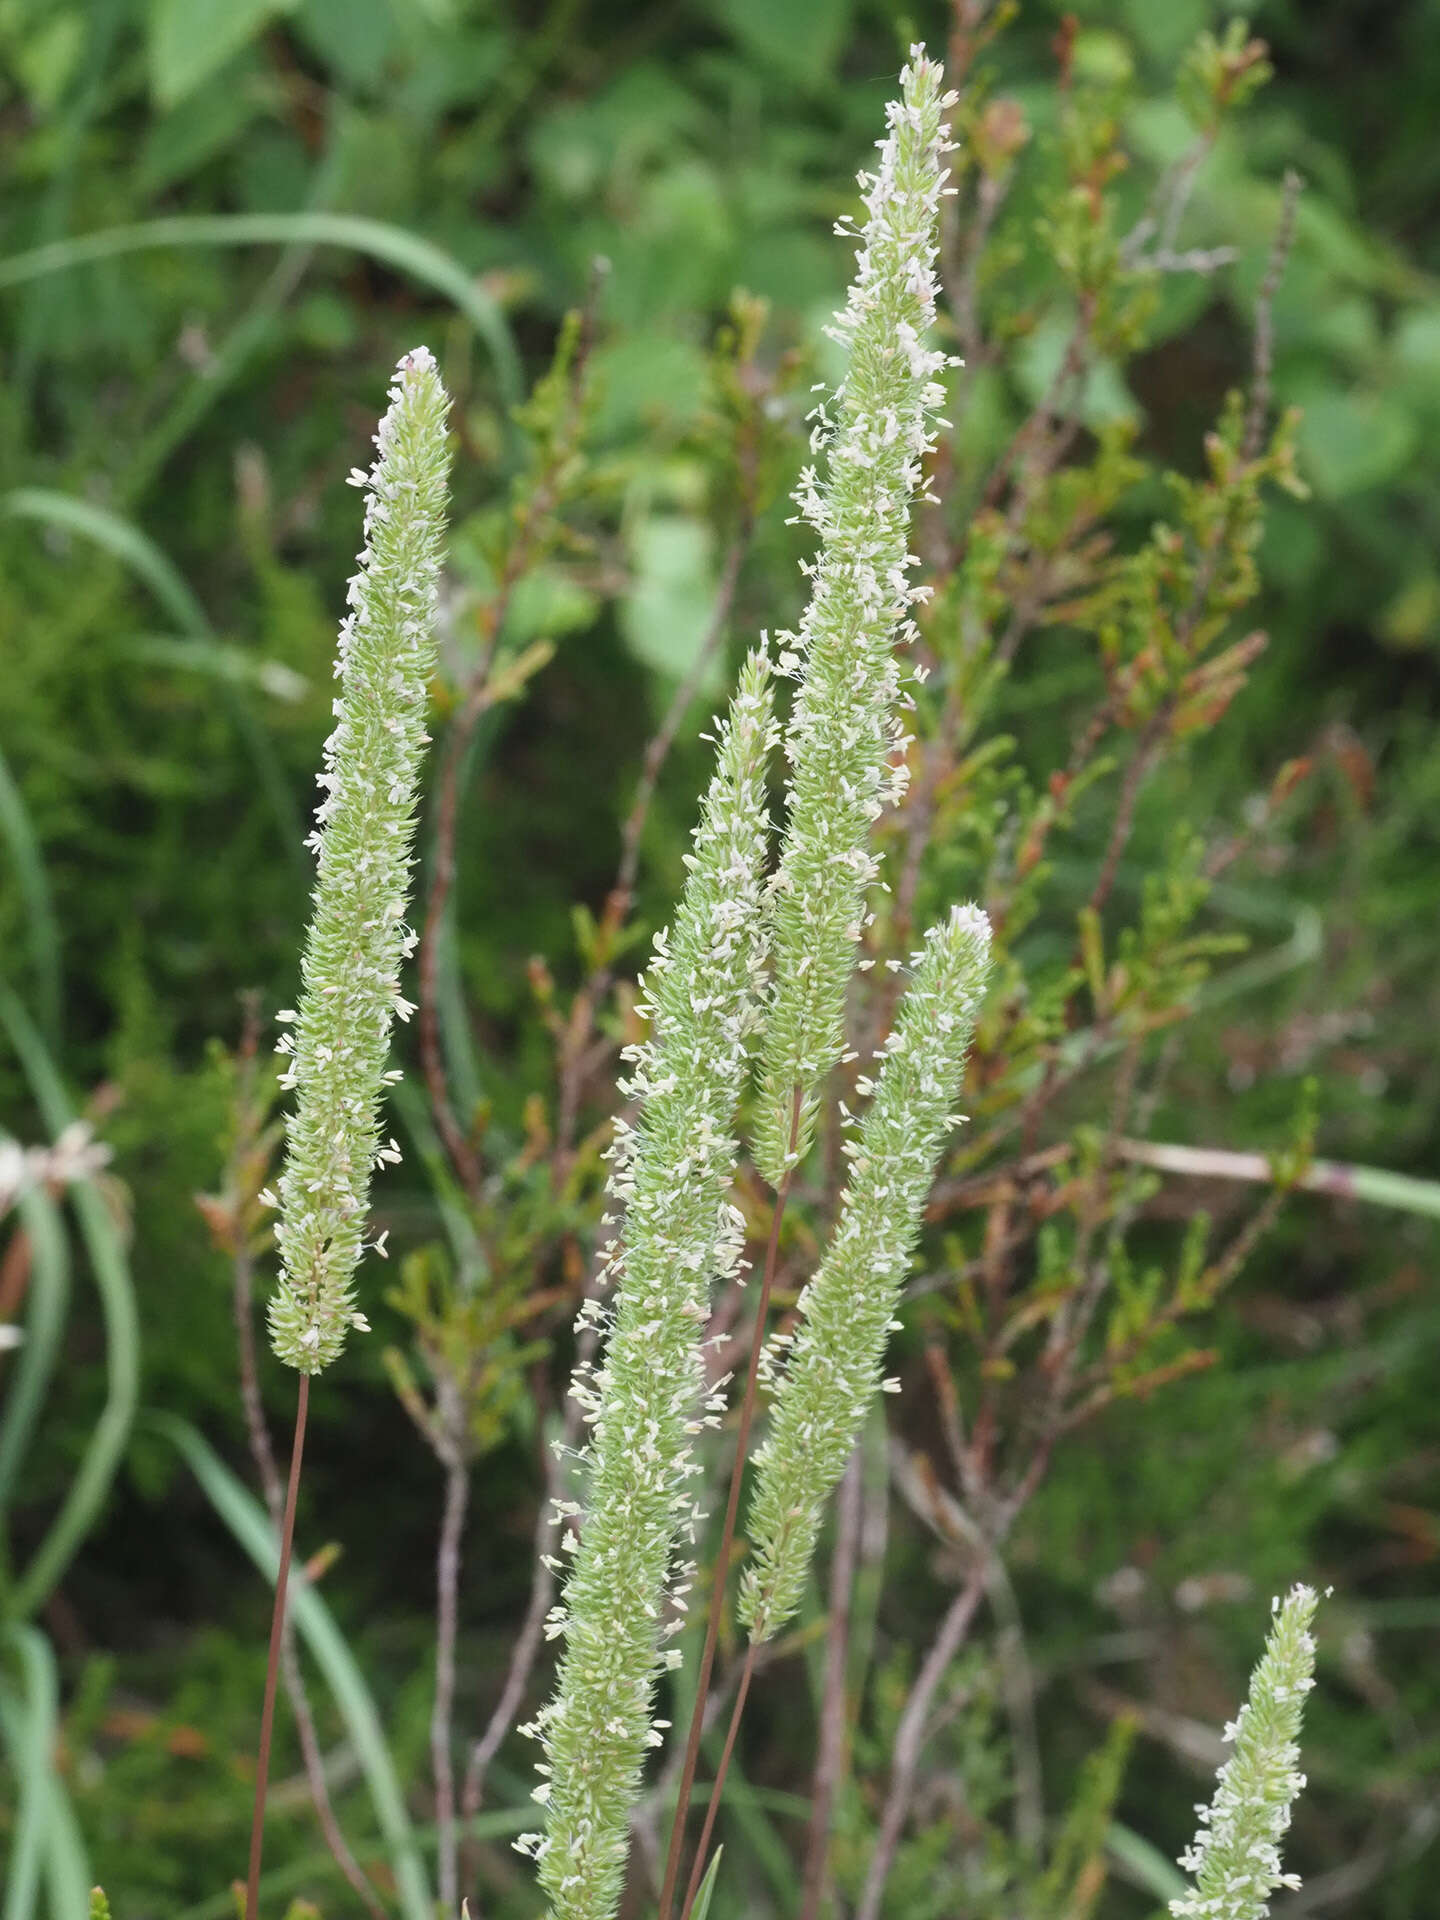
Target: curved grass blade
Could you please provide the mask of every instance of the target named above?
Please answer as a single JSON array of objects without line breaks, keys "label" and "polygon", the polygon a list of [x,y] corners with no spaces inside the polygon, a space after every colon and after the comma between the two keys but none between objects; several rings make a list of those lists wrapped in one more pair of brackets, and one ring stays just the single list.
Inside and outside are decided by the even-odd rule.
[{"label": "curved grass blade", "polygon": [[1106,1833],[1106,1849],[1117,1869],[1131,1884],[1164,1901],[1184,1895],[1188,1890],[1187,1884],[1172,1862],[1149,1841],[1123,1824],[1111,1821]]},{"label": "curved grass blade", "polygon": [[[108,508],[50,489],[20,488],[0,496],[0,514],[39,520],[89,539],[124,564],[148,589],[190,640],[210,646],[219,645],[203,606],[169,557],[134,522]],[[283,844],[309,884],[310,868],[302,845],[305,829],[294,796],[269,739],[240,686],[229,679],[221,681],[232,718],[251,755]]]},{"label": "curved grass blade", "polygon": [[46,1637],[32,1627],[12,1627],[6,1637],[18,1655],[24,1684],[23,1704],[8,1687],[0,1691],[0,1720],[20,1790],[14,1838],[8,1862],[3,1920],[33,1920],[42,1872],[49,1887],[52,1914],[84,1914],[88,1908],[90,1877],[82,1845],[66,1793],[53,1766],[58,1717],[58,1687],[53,1656]]},{"label": "curved grass blade", "polygon": [[0,496],[0,512],[57,526],[87,538],[116,557],[146,585],[182,631],[194,637],[210,637],[211,630],[207,615],[191,588],[163,551],[137,525],[110,509],[53,489],[19,488]]},{"label": "curved grass blade", "polygon": [[256,654],[244,646],[217,639],[179,638],[158,634],[142,634],[125,644],[125,651],[142,660],[213,678],[233,686],[251,687],[283,703],[294,703],[304,698],[311,684],[304,676],[279,661]]},{"label": "curved grass blade", "polygon": [[70,1285],[68,1249],[59,1210],[43,1188],[30,1187],[21,1191],[18,1206],[30,1249],[29,1307],[23,1342],[16,1357],[0,1417],[0,1519],[8,1509],[19,1471],[54,1368],[64,1325]]},{"label": "curved grass blade", "polygon": [[500,306],[452,256],[418,234],[363,216],[318,212],[218,215],[180,215],[106,229],[42,246],[0,262],[0,290],[62,271],[135,252],[178,246],[329,245],[365,254],[426,285],[450,300],[488,347],[503,398],[511,406],[521,399],[522,388],[519,356]]},{"label": "curved grass blade", "polygon": [[[11,1617],[22,1619],[36,1611],[56,1586],[98,1515],[123,1455],[138,1404],[140,1342],[133,1284],[120,1234],[95,1183],[83,1179],[72,1186],[71,1197],[100,1297],[106,1342],[106,1399],[60,1511],[9,1598]],[[57,1136],[76,1116],[38,1030],[12,991],[0,984],[0,1021],[8,1032],[49,1132]]]},{"label": "curved grass blade", "polygon": [[[320,1883],[338,1879],[339,1869],[330,1851],[319,1849],[262,1877],[261,1892],[265,1899],[298,1892],[309,1894]],[[460,1836],[483,1840],[511,1838],[533,1824],[533,1806],[527,1802],[523,1807],[486,1811],[459,1825]],[[231,1890],[209,1897],[173,1916],[171,1920],[235,1920],[235,1897]],[[433,1824],[414,1828],[416,1842],[426,1854],[433,1852],[437,1843],[437,1830]],[[375,1847],[363,1843],[356,1846],[356,1854],[364,1861]]]},{"label": "curved grass blade", "polygon": [[0,754],[0,830],[7,841],[25,911],[25,920],[40,1024],[51,1047],[59,1046],[62,1031],[61,966],[61,937],[40,847],[21,793],[5,761]]},{"label": "curved grass blade", "polygon": [[[295,1567],[291,1573],[290,1600],[295,1624],[324,1675],[359,1758],[389,1854],[406,1920],[432,1920],[433,1906],[421,1854],[372,1696],[361,1672],[326,1603]],[[168,1438],[185,1460],[220,1518],[263,1575],[274,1583],[278,1558],[273,1529],[262,1507],[190,1424],[172,1415],[156,1414],[147,1423]]]}]

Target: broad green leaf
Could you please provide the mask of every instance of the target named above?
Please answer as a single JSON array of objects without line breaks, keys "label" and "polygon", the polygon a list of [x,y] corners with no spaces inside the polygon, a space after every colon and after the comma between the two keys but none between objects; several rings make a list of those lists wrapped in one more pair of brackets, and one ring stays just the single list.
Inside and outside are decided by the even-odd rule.
[{"label": "broad green leaf", "polygon": [[[1073,331],[1073,319],[1065,313],[1052,314],[1039,324],[1015,356],[1015,378],[1026,399],[1034,406],[1048,393],[1062,362]],[[1117,420],[1135,421],[1140,412],[1117,367],[1111,361],[1102,361],[1092,367],[1084,379],[1078,412],[1085,425],[1093,429]]]},{"label": "broad green leaf", "polygon": [[289,10],[293,0],[152,0],[149,19],[148,45],[152,90],[157,101],[165,109],[176,106],[260,33],[275,15]]},{"label": "broad green leaf", "polygon": [[1306,401],[1299,437],[1302,470],[1322,495],[1334,500],[1383,484],[1395,478],[1411,458],[1418,437],[1415,422],[1396,401],[1380,393],[1323,392]]},{"label": "broad green leaf", "polygon": [[631,651],[646,664],[673,679],[683,678],[692,668],[714,618],[715,587],[712,532],[703,521],[675,513],[651,515],[636,526],[631,534],[632,585],[620,609],[620,626]]},{"label": "broad green leaf", "polygon": [[716,0],[715,15],[740,43],[766,63],[778,67],[789,78],[810,89],[830,74],[849,30],[853,0],[808,0],[803,6],[775,0]]}]

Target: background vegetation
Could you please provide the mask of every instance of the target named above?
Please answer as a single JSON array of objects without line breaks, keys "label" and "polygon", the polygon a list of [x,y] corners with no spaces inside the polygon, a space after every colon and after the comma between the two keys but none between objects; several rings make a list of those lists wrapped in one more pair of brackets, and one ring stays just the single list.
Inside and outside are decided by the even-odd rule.
[{"label": "background vegetation", "polygon": [[[229,1254],[246,993],[266,1012],[291,1001],[308,884],[301,823],[328,716],[334,623],[355,548],[354,466],[398,352],[428,338],[458,396],[454,600],[438,713],[453,723],[513,548],[512,486],[554,485],[569,511],[538,539],[503,625],[505,679],[474,733],[441,1001],[453,1081],[506,1177],[468,1216],[417,1098],[399,1107],[410,1154],[380,1199],[398,1253],[427,1248],[465,1215],[490,1259],[501,1367],[481,1400],[459,1662],[472,1723],[492,1701],[531,1577],[540,1383],[563,1373],[564,1349],[505,1330],[542,1213],[560,1286],[593,1224],[584,1172],[558,1198],[528,1177],[555,1145],[554,1023],[589,970],[646,746],[704,642],[740,523],[752,516],[724,645],[794,618],[800,587],[784,495],[802,457],[800,423],[848,262],[831,234],[911,33],[946,42],[944,9],[837,0],[491,7],[476,0],[3,0],[0,518],[2,1106],[8,1132],[36,1143],[83,1107],[114,1157],[77,1199],[72,1316],[21,1482],[7,1488],[11,1584],[46,1535],[116,1383],[117,1249],[127,1240],[139,1326],[139,1407],[119,1472],[38,1616],[59,1664],[59,1771],[118,1916],[219,1915],[242,1849],[269,1596],[158,1414],[185,1419],[248,1481]],[[1220,839],[1253,826],[1279,766],[1310,763],[1261,855],[1234,878],[1229,909],[1273,963],[1191,1025],[1150,1121],[1160,1143],[1274,1152],[1312,1099],[1320,1155],[1426,1177],[1435,1168],[1440,1099],[1434,926],[1440,765],[1430,741],[1440,684],[1440,152],[1433,141],[1440,7],[1281,0],[1254,10],[1276,77],[1218,143],[1191,200],[1185,244],[1238,248],[1215,275],[1167,278],[1142,351],[1090,374],[1080,412],[1090,434],[1128,419],[1144,456],[1194,473],[1203,436],[1250,363],[1252,318],[1288,165],[1305,175],[1292,260],[1274,303],[1274,397],[1303,408],[1297,459],[1312,498],[1274,500],[1259,557],[1267,648],[1215,734],[1145,791],[1130,862],[1143,875],[1184,819]],[[1439,1722],[1435,1219],[1417,1209],[1295,1194],[1204,1329],[1220,1362],[1068,1438],[1009,1550],[1053,1814],[1118,1714],[1138,1723],[1100,1914],[1151,1913],[1158,1855],[1178,1852],[1273,1591],[1297,1576],[1331,1584],[1294,1861],[1313,1883],[1286,1912],[1436,1916]],[[333,1557],[321,1587],[380,1703],[397,1770],[423,1823],[440,1476],[387,1378],[382,1349],[409,1341],[405,1312],[373,1304],[377,1330],[315,1400],[303,1539]],[[1079,7],[1074,71],[1128,88],[1131,217],[1189,138],[1173,89],[1184,48],[1229,15],[1201,0]],[[986,1666],[959,1675],[945,1755],[964,1799],[935,1799],[893,1885],[917,1915],[957,1830],[982,1851],[1008,1815],[1012,1755]],[[901,1502],[891,1510],[885,1597],[866,1624],[872,1713],[858,1739],[883,1743],[950,1582],[944,1548]],[[751,1727],[750,1772],[768,1790],[730,1837],[758,1910],[790,1914],[807,1771],[780,1709]],[[1031,771],[1059,764],[1092,694],[1055,623],[1018,654],[1000,709]],[[667,911],[705,758],[698,702],[678,735],[644,826],[634,937]],[[967,415],[959,462],[987,460],[1053,376],[1065,339],[1043,325],[1018,335]],[[1000,90],[1041,134],[1060,114],[1060,10],[1033,0],[994,49]],[[344,1911],[298,1770],[271,1823],[270,1865],[336,1914]],[[575,306],[587,307],[584,425],[570,418],[564,372],[522,433],[512,417]],[[371,1831],[351,1730],[320,1706],[336,1804],[358,1838]],[[1146,1204],[1238,1222],[1253,1201],[1232,1184],[1180,1179]],[[525,1872],[497,1833],[483,1857],[495,1912],[534,1912]],[[47,1227],[27,1214],[0,1273],[4,1312],[17,1314]],[[492,1770],[489,1806],[526,1814],[528,1753],[517,1742]],[[414,1259],[398,1271],[424,1342],[445,1280]],[[144,223],[145,248],[86,262],[72,238]],[[1057,864],[1097,852],[1085,817]],[[278,1422],[289,1384],[262,1368]]]}]

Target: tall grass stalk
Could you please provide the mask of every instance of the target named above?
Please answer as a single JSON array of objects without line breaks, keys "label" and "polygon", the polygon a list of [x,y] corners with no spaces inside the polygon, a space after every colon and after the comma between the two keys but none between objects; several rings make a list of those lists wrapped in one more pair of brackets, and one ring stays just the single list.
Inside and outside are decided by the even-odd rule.
[{"label": "tall grass stalk", "polygon": [[[909,583],[910,508],[932,440],[930,422],[943,394],[935,379],[947,357],[925,343],[935,310],[939,204],[945,182],[943,120],[954,100],[943,92],[942,71],[917,45],[901,78],[902,98],[889,104],[877,171],[859,176],[866,213],[848,299],[830,332],[848,351],[847,372],[829,407],[816,407],[812,448],[826,455],[825,477],[807,467],[795,496],[799,514],[820,536],[811,595],[798,632],[782,635],[782,660],[799,683],[787,736],[787,824],[769,902],[772,958],[753,1145],[756,1164],[775,1189],[770,1239],[755,1320],[713,1589],[660,1899],[660,1920],[671,1915],[719,1627],[720,1601],[733,1544],[780,1235],[794,1175],[813,1141],[821,1083],[843,1050],[845,999],[878,865],[871,842],[873,821],[902,788],[896,642],[911,637],[906,611],[922,591]],[[694,1903],[703,1859],[703,1841],[684,1907]],[[731,1722],[736,1729],[749,1685],[746,1671]],[[707,1836],[718,1806],[718,1790],[706,1815]]]},{"label": "tall grass stalk", "polygon": [[447,398],[430,351],[421,347],[402,357],[377,434],[375,464],[349,476],[365,493],[364,547],[348,592],[350,611],[341,625],[336,667],[341,686],[319,783],[325,795],[310,842],[318,858],[314,906],[302,966],[299,1010],[280,1016],[291,1028],[279,1045],[290,1061],[281,1083],[298,1095],[286,1122],[287,1152],[279,1190],[276,1236],[283,1272],[268,1311],[276,1355],[300,1373],[261,1724],[246,1899],[246,1920],[257,1920],[271,1734],[311,1378],[340,1355],[349,1329],[368,1326],[353,1300],[353,1277],[361,1256],[371,1174],[398,1151],[380,1145],[380,1113],[392,1022],[413,1010],[400,993],[399,970],[415,939],[404,923],[428,687],[436,652],[435,615],[448,483]]}]

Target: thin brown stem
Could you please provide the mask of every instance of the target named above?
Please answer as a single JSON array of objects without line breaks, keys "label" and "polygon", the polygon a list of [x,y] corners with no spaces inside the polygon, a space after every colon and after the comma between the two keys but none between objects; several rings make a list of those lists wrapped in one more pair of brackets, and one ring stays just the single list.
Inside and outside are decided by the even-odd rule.
[{"label": "thin brown stem", "polygon": [[799,1920],[818,1920],[829,1879],[829,1851],[835,1799],[845,1763],[851,1606],[856,1566],[860,1549],[863,1482],[861,1457],[858,1447],[848,1466],[838,1499],[836,1535],[830,1570],[825,1667],[819,1725],[817,1759],[812,1782],[811,1803]]},{"label": "thin brown stem", "polygon": [[705,1816],[681,1911],[681,1920],[688,1920],[698,1892],[708,1851],[740,1725],[754,1672],[758,1642],[750,1640],[747,1647],[720,1761],[708,1799]]},{"label": "thin brown stem", "polygon": [[[554,1598],[555,1576],[551,1568],[566,1521],[557,1504],[565,1484],[564,1460],[577,1444],[583,1419],[581,1404],[571,1396],[565,1398],[560,1451],[542,1440],[542,1466],[545,1484],[536,1523],[531,1590],[524,1619],[514,1642],[501,1693],[480,1738],[472,1744],[462,1790],[461,1815],[467,1830],[480,1810],[489,1769],[514,1723],[544,1642],[545,1622]],[[593,1356],[598,1337],[592,1324],[580,1338],[577,1359],[587,1361]],[[462,1856],[462,1878],[473,1887],[475,1862],[468,1831]],[[599,1275],[593,1271],[586,1296],[595,1292]]]},{"label": "thin brown stem", "polygon": [[457,873],[457,840],[462,779],[478,722],[496,701],[492,673],[514,593],[545,542],[546,531],[561,502],[583,423],[586,372],[593,348],[601,273],[594,272],[569,373],[566,412],[532,488],[519,509],[494,593],[478,612],[479,652],[467,680],[462,705],[448,730],[441,758],[433,862],[418,956],[418,1040],[423,1074],[436,1128],[459,1178],[472,1197],[479,1192],[484,1172],[468,1133],[456,1117],[450,1096],[439,1022],[441,944],[447,927],[447,910]]},{"label": "thin brown stem", "polygon": [[855,1920],[879,1920],[884,1889],[912,1800],[918,1767],[934,1696],[965,1639],[986,1587],[986,1564],[979,1560],[948,1610],[908,1698],[900,1722],[893,1753],[891,1779],[877,1840]]},{"label": "thin brown stem", "polygon": [[[295,1641],[293,1620],[286,1610],[281,1651],[281,1677],[294,1718],[308,1784],[322,1834],[338,1868],[373,1920],[385,1920],[384,1910],[343,1835],[330,1798],[318,1736]],[[234,1256],[234,1305],[242,1401],[251,1455],[273,1525],[279,1528],[283,1521],[285,1486],[277,1464],[260,1394],[252,1312],[253,1263],[240,1228],[239,1239]]]},{"label": "thin brown stem", "polygon": [[244,1920],[258,1920],[258,1892],[263,1846],[265,1810],[273,1728],[275,1700],[283,1638],[295,1516],[307,1418],[310,1376],[300,1373],[289,1477],[280,1537],[279,1552],[256,1769],[256,1778]]},{"label": "thin brown stem", "polygon": [[439,1891],[442,1910],[448,1917],[457,1911],[459,1899],[459,1847],[456,1817],[453,1747],[453,1722],[459,1585],[462,1545],[469,1490],[468,1464],[463,1453],[463,1436],[452,1434],[455,1444],[446,1463],[445,1499],[437,1552],[436,1676],[430,1728],[430,1741],[435,1797]]},{"label": "thin brown stem", "polygon": [[[758,1377],[770,1299],[776,1271],[781,1228],[796,1169],[789,1163],[776,1194],[740,1414],[725,1516],[708,1609],[706,1631],[677,1802],[673,1820],[658,1920],[670,1920],[683,1849],[684,1832],[703,1733],[704,1711],[717,1647],[724,1592],[737,1523],[739,1500],[757,1394]],[[798,1136],[803,1094],[798,1085],[793,1092],[789,1152],[793,1157]],[[748,1684],[749,1667],[753,1659],[753,1642],[732,1725],[732,1738]],[[719,1801],[718,1783],[707,1811],[705,1831],[709,1833]]]},{"label": "thin brown stem", "polygon": [[[620,860],[602,914],[599,949],[606,956],[620,935],[634,899],[643,834],[664,765],[729,626],[742,568],[753,536],[754,514],[747,506],[725,556],[711,620],[688,672],[673,694],[659,728],[647,746],[631,807],[622,829]],[[559,1083],[555,1143],[556,1184],[568,1173],[573,1153],[596,1016],[614,979],[614,967],[604,957],[576,996],[561,1041],[558,1074]]]},{"label": "thin brown stem", "polygon": [[1256,302],[1251,384],[1241,456],[1252,462],[1259,452],[1270,405],[1273,364],[1273,309],[1294,240],[1298,199],[1304,183],[1297,171],[1288,168],[1284,178],[1280,213],[1265,273]]}]

